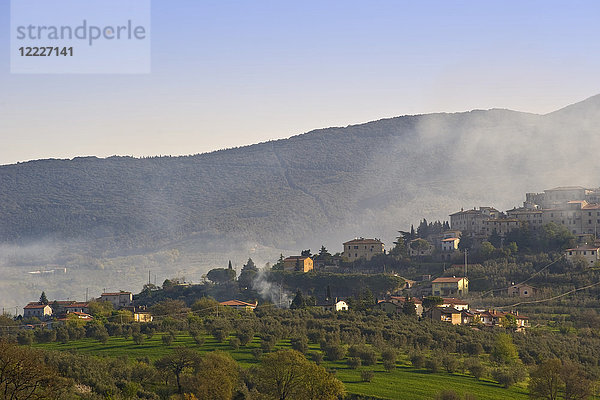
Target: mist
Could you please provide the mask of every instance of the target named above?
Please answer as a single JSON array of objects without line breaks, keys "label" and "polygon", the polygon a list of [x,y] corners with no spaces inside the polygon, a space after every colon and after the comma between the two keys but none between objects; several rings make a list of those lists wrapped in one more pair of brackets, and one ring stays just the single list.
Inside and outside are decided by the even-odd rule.
[{"label": "mist", "polygon": [[[210,268],[225,267],[229,259],[239,266],[250,256],[259,265],[277,260],[280,254],[297,255],[305,248],[315,252],[324,244],[332,254],[342,251],[342,242],[360,236],[381,238],[389,250],[398,232],[422,220],[448,220],[448,215],[463,208],[493,206],[503,211],[522,204],[526,192],[538,192],[558,186],[600,187],[598,176],[600,161],[593,152],[600,143],[600,95],[552,113],[539,115],[506,110],[478,110],[462,113],[406,116],[340,128],[321,129],[287,139],[193,156],[140,159],[124,157],[47,160],[0,167],[0,240],[14,244],[0,246],[0,306],[10,309],[37,300],[43,289],[49,298],[83,300],[86,292],[97,298],[104,289],[139,292],[148,280],[160,286],[165,279],[184,275],[188,281],[198,283]],[[264,297],[278,303],[279,289],[267,283],[263,272],[256,284]],[[68,268],[66,273],[28,274],[32,272]]]}]

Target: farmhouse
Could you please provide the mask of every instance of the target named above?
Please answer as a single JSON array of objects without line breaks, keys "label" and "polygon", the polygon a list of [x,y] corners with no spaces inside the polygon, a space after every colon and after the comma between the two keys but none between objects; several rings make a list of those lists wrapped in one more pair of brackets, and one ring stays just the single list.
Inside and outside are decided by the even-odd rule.
[{"label": "farmhouse", "polygon": [[313,261],[310,257],[304,256],[291,256],[284,259],[284,271],[293,271],[308,272],[313,270],[314,266]]},{"label": "farmhouse", "polygon": [[367,239],[360,237],[362,238],[356,238],[347,242],[343,243],[343,257],[348,260],[353,261],[362,258],[369,260],[375,255],[384,253],[384,244],[378,239]]},{"label": "farmhouse", "polygon": [[44,319],[50,317],[52,314],[52,309],[49,305],[45,304],[41,304],[37,302],[32,302],[27,304],[24,308],[23,317],[25,318],[36,317],[40,319]]},{"label": "farmhouse", "polygon": [[433,280],[432,283],[432,294],[435,296],[443,296],[456,295],[460,296],[468,294],[468,277],[441,277]]}]

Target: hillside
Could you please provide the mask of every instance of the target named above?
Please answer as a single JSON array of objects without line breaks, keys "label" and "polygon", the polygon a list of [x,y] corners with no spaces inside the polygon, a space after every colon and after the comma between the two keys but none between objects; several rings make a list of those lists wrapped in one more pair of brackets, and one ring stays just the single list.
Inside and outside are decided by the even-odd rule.
[{"label": "hillside", "polygon": [[2,241],[17,242],[48,237],[97,239],[114,239],[126,246],[133,247],[184,238],[196,233],[209,238],[233,237],[254,240],[268,245],[289,246],[332,230],[342,230],[346,236],[363,233],[389,238],[394,231],[419,217],[442,218],[452,209],[491,202],[499,207],[517,205],[525,192],[563,184],[597,184],[592,177],[600,162],[592,154],[599,137],[595,131],[600,113],[599,96],[554,113],[542,116],[499,110],[398,117],[354,126],[318,130],[283,140],[192,156],[137,159],[126,157],[95,158],[86,157],[69,160],[42,160],[0,167],[0,237]]},{"label": "hillside", "polygon": [[[241,262],[250,254],[261,262],[274,261],[280,249],[318,248],[323,243],[333,252],[341,250],[341,241],[357,236],[381,237],[389,249],[397,232],[422,218],[441,219],[462,207],[493,205],[501,209],[511,208],[524,200],[524,193],[561,185],[597,186],[600,161],[594,152],[600,141],[600,95],[550,114],[537,115],[497,109],[450,114],[405,116],[340,128],[320,129],[286,139],[192,156],[135,159],[130,157],[51,159],[0,166],[0,243],[5,243],[0,252],[0,264],[21,265],[19,258],[25,244],[29,264],[86,265],[72,258],[48,257],[61,252],[45,243],[68,245],[69,251],[99,258],[178,250],[183,254],[217,252],[221,255],[183,260],[180,265],[199,267],[228,259],[227,253],[239,252]],[[151,268],[169,263],[136,261],[131,264]],[[129,271],[127,262],[114,268]],[[97,268],[111,268],[103,260]],[[20,254],[6,244],[17,244]]]}]

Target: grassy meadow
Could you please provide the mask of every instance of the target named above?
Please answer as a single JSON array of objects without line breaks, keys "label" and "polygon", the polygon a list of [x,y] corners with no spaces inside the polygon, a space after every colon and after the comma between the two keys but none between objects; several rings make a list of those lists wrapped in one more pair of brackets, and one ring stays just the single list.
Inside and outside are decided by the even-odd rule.
[{"label": "grassy meadow", "polygon": [[[445,372],[432,373],[424,369],[413,368],[405,356],[398,359],[397,368],[390,372],[385,371],[381,362],[371,366],[364,366],[351,370],[344,361],[331,362],[323,361],[322,366],[335,373],[336,377],[342,381],[349,393],[371,396],[379,399],[402,400],[433,399],[441,390],[450,389],[462,394],[470,393],[480,400],[495,399],[528,399],[526,388],[522,385],[506,389],[491,381],[477,379],[459,373],[449,374]],[[226,342],[219,343],[210,335],[204,335],[205,342],[201,345],[196,344],[190,335],[178,334],[169,347],[162,342],[162,334],[158,333],[137,346],[131,338],[111,337],[103,344],[94,339],[89,338],[63,343],[54,342],[34,345],[33,346],[50,350],[71,351],[102,357],[127,357],[132,360],[146,357],[153,361],[171,352],[175,347],[182,346],[192,348],[201,353],[219,350],[229,353],[242,367],[248,368],[258,363],[252,353],[252,349],[260,348],[260,341],[257,337],[248,345],[235,350]],[[361,378],[361,370],[371,370],[375,372],[371,382],[363,382]],[[282,340],[274,348],[290,348],[289,340]],[[308,352],[319,351],[319,345],[310,344]]]}]

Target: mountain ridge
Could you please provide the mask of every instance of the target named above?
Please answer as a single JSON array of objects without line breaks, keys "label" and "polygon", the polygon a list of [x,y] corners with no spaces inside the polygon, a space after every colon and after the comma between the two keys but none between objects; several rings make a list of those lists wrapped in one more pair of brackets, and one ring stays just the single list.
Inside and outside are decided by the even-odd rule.
[{"label": "mountain ridge", "polygon": [[[554,127],[570,126],[575,136],[590,138],[600,107],[598,95],[548,114],[541,115],[504,109],[474,110],[462,112],[406,115],[340,127],[321,128],[287,138],[193,155],[144,157],[118,156],[105,157],[81,156],[70,159],[42,159],[0,166],[0,239],[8,243],[48,237],[98,239],[112,237],[115,244],[128,236],[131,243],[122,245],[133,247],[182,239],[191,234],[215,238],[228,236],[275,246],[292,246],[318,236],[377,233],[378,227],[389,238],[394,231],[422,217],[443,218],[440,205],[452,209],[473,202],[491,201],[495,196],[477,194],[473,186],[485,182],[486,174],[505,186],[503,176],[509,177],[527,171],[524,181],[509,191],[513,199],[523,195],[520,189],[540,190],[547,180],[547,173],[534,172],[536,167],[550,168],[558,158],[578,163],[579,157],[543,147],[552,143],[569,146],[569,142]],[[409,209],[402,204],[418,201],[420,197],[429,202]],[[457,176],[465,171],[474,185],[465,185]],[[533,154],[522,158],[523,149],[530,149]],[[500,168],[490,166],[503,163],[504,158],[510,161]],[[500,206],[508,201],[504,189]],[[389,219],[396,214],[396,223]]]}]

